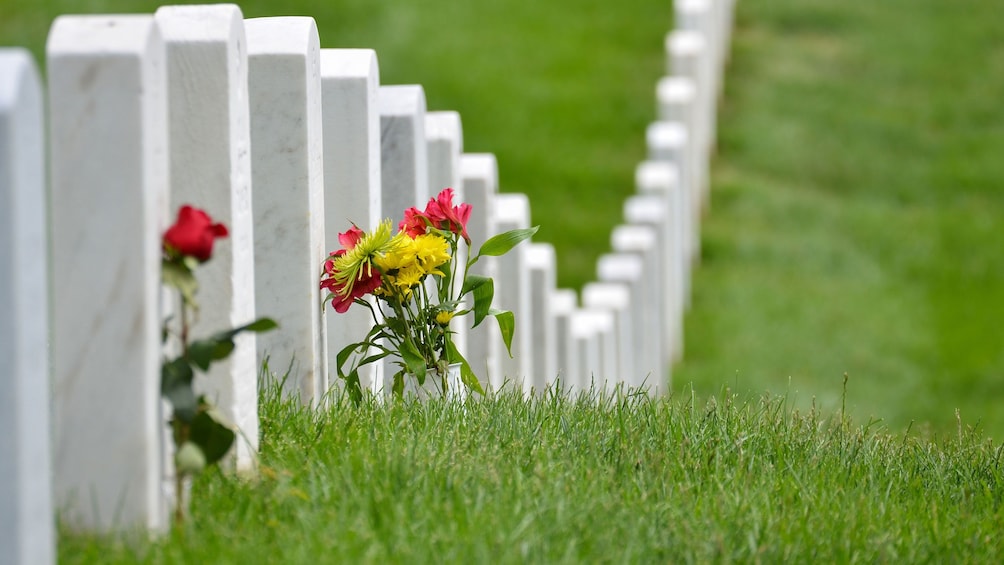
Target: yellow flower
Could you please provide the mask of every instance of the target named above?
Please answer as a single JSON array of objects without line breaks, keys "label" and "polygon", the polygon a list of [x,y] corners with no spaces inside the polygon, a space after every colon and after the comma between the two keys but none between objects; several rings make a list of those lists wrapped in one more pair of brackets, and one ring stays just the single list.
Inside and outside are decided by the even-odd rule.
[{"label": "yellow flower", "polygon": [[442,275],[436,268],[450,260],[449,252],[450,248],[447,240],[441,236],[436,234],[426,234],[417,237],[413,240],[414,244],[415,254],[419,261],[424,272]]},{"label": "yellow flower", "polygon": [[442,310],[437,313],[436,318],[437,323],[442,326],[446,326],[456,314],[452,311]]},{"label": "yellow flower", "polygon": [[393,274],[395,271],[408,268],[414,265],[416,261],[414,242],[405,232],[399,232],[391,241],[391,249],[381,256],[376,258],[375,262],[384,274]]},{"label": "yellow flower", "polygon": [[342,291],[343,296],[350,296],[355,282],[373,276],[373,263],[382,255],[393,251],[396,244],[391,237],[391,220],[386,220],[370,233],[363,235],[353,247],[335,259],[333,264],[334,270],[333,277]]}]

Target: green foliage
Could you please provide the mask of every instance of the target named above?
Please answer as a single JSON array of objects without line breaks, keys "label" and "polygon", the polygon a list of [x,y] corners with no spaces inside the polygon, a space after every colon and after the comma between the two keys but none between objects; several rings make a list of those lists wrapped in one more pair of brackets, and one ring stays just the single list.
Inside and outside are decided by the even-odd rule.
[{"label": "green foliage", "polygon": [[1004,250],[998,233],[1004,222],[1004,145],[999,94],[1004,88],[1004,68],[1000,3],[983,1],[895,0],[867,2],[762,0],[737,3],[737,26],[719,119],[719,152],[714,166],[711,209],[704,219],[701,262],[695,273],[693,307],[686,321],[686,352],[672,379],[679,391],[692,383],[705,395],[726,383],[739,393],[787,392],[803,410],[814,400],[830,410],[840,403],[842,374],[850,374],[847,408],[856,418],[879,417],[891,428],[944,433],[955,428],[955,408],[997,440],[1004,438],[1004,379],[1004,334],[999,328],[1004,305]]},{"label": "green foliage", "polygon": [[703,401],[692,394],[656,399],[634,393],[562,395],[551,389],[530,399],[512,387],[466,401],[379,402],[367,395],[358,406],[335,394],[324,412],[303,407],[297,399],[284,398],[277,377],[260,393],[261,447],[258,477],[246,480],[210,469],[194,481],[190,519],[159,540],[143,536],[132,542],[61,534],[60,563],[318,563],[335,556],[343,562],[417,563],[748,562],[939,562],[998,563],[1004,556],[1004,543],[999,536],[1004,495],[1004,450],[963,426],[937,439],[888,432],[872,422],[860,427],[840,418],[793,410],[787,397],[744,400],[726,390]]}]

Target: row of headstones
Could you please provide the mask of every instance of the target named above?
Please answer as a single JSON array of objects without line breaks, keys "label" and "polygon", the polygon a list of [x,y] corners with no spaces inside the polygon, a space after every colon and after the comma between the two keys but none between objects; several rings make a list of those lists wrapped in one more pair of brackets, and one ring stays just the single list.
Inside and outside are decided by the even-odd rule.
[{"label": "row of headstones", "polygon": [[[48,43],[48,116],[35,66],[23,49],[0,50],[0,262],[0,310],[0,352],[13,368],[0,383],[0,422],[7,431],[0,445],[0,495],[0,548],[17,563],[52,561],[52,500],[49,469],[54,471],[55,505],[68,525],[99,530],[140,526],[155,530],[165,527],[171,481],[163,407],[158,397],[161,347],[160,235],[181,202],[202,206],[231,229],[231,237],[199,271],[201,312],[193,333],[198,336],[267,315],[281,322],[279,332],[240,339],[233,355],[200,384],[242,431],[236,455],[237,468],[250,468],[257,445],[257,370],[267,353],[272,370],[292,367],[289,392],[316,403],[328,388],[329,356],[365,331],[369,321],[362,311],[336,316],[319,309],[318,266],[351,220],[366,229],[410,206],[421,206],[439,188],[452,185],[475,210],[468,227],[475,242],[501,231],[530,225],[526,196],[497,193],[498,171],[492,154],[463,154],[460,117],[454,112],[427,112],[420,86],[380,86],[376,55],[370,50],[321,50],[312,18],[243,18],[236,5],[164,7],[154,16],[62,17],[53,24]],[[574,291],[555,289],[555,252],[547,244],[531,243],[482,268],[496,277],[497,303],[518,313],[513,358],[501,353],[496,337],[483,328],[469,333],[458,327],[458,343],[491,386],[502,386],[504,377],[527,390],[544,388],[557,378],[572,390],[602,381],[664,388],[663,369],[681,353],[683,307],[696,227],[683,210],[695,211],[707,156],[694,149],[698,131],[713,132],[714,103],[699,105],[700,93],[716,92],[707,37],[724,37],[730,6],[708,2],[677,2],[677,23],[696,22],[709,30],[674,31],[666,42],[673,77],[659,83],[660,121],[648,132],[652,159],[638,167],[638,194],[625,204],[626,224],[611,236],[616,254],[603,257],[598,268],[600,281],[583,288],[581,306]],[[379,365],[367,375],[367,385],[381,393],[386,373]],[[683,8],[701,5],[689,21]],[[652,134],[671,129],[676,137]]]}]

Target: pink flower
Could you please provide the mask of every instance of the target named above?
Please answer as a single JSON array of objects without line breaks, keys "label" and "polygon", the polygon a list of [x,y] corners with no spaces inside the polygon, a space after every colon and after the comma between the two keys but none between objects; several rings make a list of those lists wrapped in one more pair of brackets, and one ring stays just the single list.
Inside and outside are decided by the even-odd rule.
[{"label": "pink flower", "polygon": [[423,215],[438,229],[448,230],[461,235],[469,245],[470,241],[466,227],[471,211],[471,205],[464,203],[453,207],[453,188],[444,188],[438,196],[430,200]]},{"label": "pink flower", "polygon": [[181,255],[194,257],[201,262],[207,261],[211,256],[215,239],[228,236],[228,229],[221,223],[214,223],[211,217],[204,211],[184,204],[179,211],[177,221],[163,234],[163,247]]},{"label": "pink flower", "polygon": [[335,278],[336,271],[335,260],[348,251],[353,249],[366,234],[354,224],[348,231],[339,234],[338,241],[344,247],[331,253],[323,266],[325,278],[320,281],[320,288],[332,293],[332,307],[339,313],[345,313],[355,300],[364,296],[380,287],[382,283],[381,274],[375,268],[367,274],[360,273],[360,278],[354,282],[350,293],[345,293],[346,284],[339,284]]},{"label": "pink flower", "polygon": [[398,227],[399,231],[404,231],[413,239],[426,233],[427,225],[424,214],[414,207],[411,207],[404,211],[404,218]]}]

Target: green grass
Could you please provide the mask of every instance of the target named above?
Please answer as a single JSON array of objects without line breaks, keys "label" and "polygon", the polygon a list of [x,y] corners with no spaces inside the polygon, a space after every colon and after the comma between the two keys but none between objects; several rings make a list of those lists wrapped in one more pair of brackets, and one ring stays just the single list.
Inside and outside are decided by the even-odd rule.
[{"label": "green grass", "polygon": [[212,471],[196,481],[190,519],[159,540],[81,537],[62,532],[59,550],[62,563],[373,563],[790,562],[946,562],[997,563],[1004,555],[1001,506],[1004,501],[1003,449],[964,429],[935,441],[851,425],[841,418],[794,411],[783,397],[743,401],[726,391],[707,401],[684,395],[672,400],[625,394],[607,397],[544,395],[528,400],[510,391],[465,405],[449,402],[375,404],[369,401],[357,409],[336,398],[334,408],[319,414],[278,398],[275,388],[262,394],[261,478],[247,483]]},{"label": "green grass", "polygon": [[998,439],[1004,436],[1004,336],[999,321],[1004,311],[1004,250],[999,241],[1004,219],[1004,122],[1001,118],[1000,92],[1004,92],[1004,28],[999,27],[1000,3],[988,1],[888,0],[881,2],[845,2],[817,0],[764,0],[739,3],[737,29],[722,109],[719,154],[714,166],[712,208],[703,229],[703,261],[696,273],[694,306],[688,318],[685,361],[673,378],[679,388],[693,383],[705,395],[726,383],[741,392],[790,391],[803,409],[814,398],[830,409],[839,401],[844,372],[851,378],[848,408],[858,419],[881,418],[893,429],[904,430],[911,423],[943,432],[955,426],[954,409]]}]

